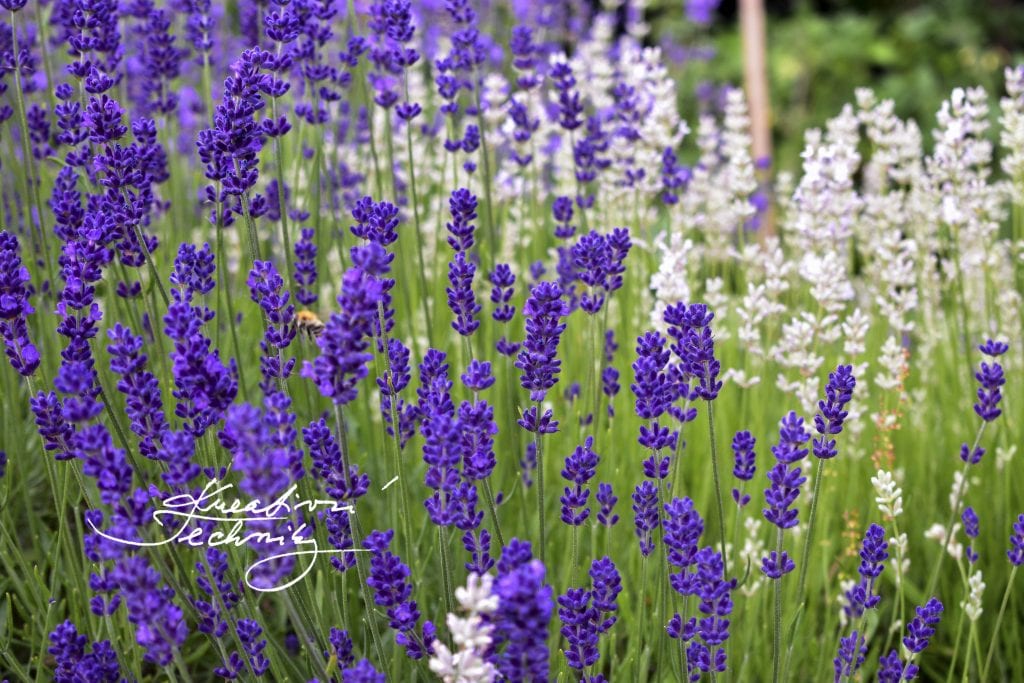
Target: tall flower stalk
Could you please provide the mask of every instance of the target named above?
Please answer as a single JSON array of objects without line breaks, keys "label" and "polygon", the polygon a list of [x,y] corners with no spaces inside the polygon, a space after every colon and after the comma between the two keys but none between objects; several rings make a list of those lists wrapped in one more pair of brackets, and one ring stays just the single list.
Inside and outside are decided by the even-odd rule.
[{"label": "tall flower stalk", "polygon": [[526,319],[526,338],[514,365],[522,371],[520,378],[523,388],[530,391],[530,399],[534,404],[525,411],[517,422],[525,430],[533,434],[536,452],[538,524],[540,544],[539,554],[542,563],[545,557],[546,537],[544,475],[545,466],[542,445],[542,435],[555,432],[559,429],[551,409],[543,409],[542,402],[548,390],[557,383],[561,362],[557,357],[558,345],[566,326],[561,320],[568,313],[559,284],[552,282],[542,282],[534,286],[523,309]]},{"label": "tall flower stalk", "polygon": [[994,360],[1008,351],[1008,344],[989,339],[978,347],[982,354],[992,359],[991,364],[982,362],[974,375],[979,384],[976,394],[977,400],[973,406],[974,411],[981,420],[979,427],[973,442],[970,446],[963,442],[960,451],[960,457],[964,464],[960,472],[959,483],[951,500],[951,511],[945,527],[942,550],[935,562],[927,587],[926,594],[932,594],[937,586],[943,561],[949,548],[955,522],[960,515],[964,492],[970,468],[980,462],[985,453],[985,449],[980,447],[981,439],[988,424],[1000,416],[1002,411],[999,405],[1002,399],[1001,387],[1006,383],[1002,366]]},{"label": "tall flower stalk", "polygon": [[798,522],[798,510],[792,507],[800,492],[800,487],[807,479],[801,475],[801,468],[795,465],[807,455],[808,450],[802,446],[811,438],[804,428],[804,420],[792,411],[781,420],[779,442],[771,450],[778,463],[767,473],[771,485],[764,491],[767,507],[763,509],[764,518],[777,528],[775,547],[767,556],[763,557],[761,570],[773,583],[774,606],[773,653],[772,681],[776,683],[780,680],[782,628],[782,595],[781,578],[795,569],[795,565],[783,548],[784,530],[796,526]]}]

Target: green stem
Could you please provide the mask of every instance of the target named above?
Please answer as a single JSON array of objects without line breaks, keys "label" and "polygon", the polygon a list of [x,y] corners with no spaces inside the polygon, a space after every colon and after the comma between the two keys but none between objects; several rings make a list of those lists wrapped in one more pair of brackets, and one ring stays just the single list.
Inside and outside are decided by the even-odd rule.
[{"label": "green stem", "polygon": [[808,526],[800,562],[800,572],[797,587],[797,597],[802,602],[806,602],[804,598],[804,591],[808,567],[808,563],[812,542],[817,505],[819,497],[825,459],[819,458],[817,463],[813,491],[808,518]]},{"label": "green stem", "polygon": [[[925,594],[927,596],[933,595],[940,575],[941,567],[947,553],[952,534],[952,528],[958,516],[959,510],[967,480],[970,464],[969,459],[964,465],[961,471],[961,480],[956,492],[953,505],[945,529],[945,536],[941,553],[935,563]],[[970,453],[974,452],[980,441],[987,425],[987,421],[982,421],[971,448]]]},{"label": "green stem", "polygon": [[496,507],[494,498],[488,477],[482,480],[485,498],[495,531],[496,536],[500,547],[504,548],[505,544],[504,539],[496,513]]},{"label": "green stem", "polygon": [[969,632],[967,646],[965,654],[961,682],[966,683],[970,680],[971,658],[971,653],[976,642],[976,622],[972,620],[969,627]]},{"label": "green stem", "polygon": [[[290,239],[288,210],[285,197],[285,163],[284,148],[281,135],[274,136],[275,151],[277,158],[278,182],[278,195],[280,210],[280,217],[285,269],[283,276],[286,286],[290,287],[291,283],[290,277],[293,272],[292,257],[292,249]],[[277,121],[277,98],[271,98],[272,119]],[[315,213],[319,211],[319,205],[313,208]],[[277,50],[280,52],[280,43]]]},{"label": "green stem", "polygon": [[[779,679],[781,660],[782,603],[781,576],[773,580],[774,606],[773,651],[773,670],[772,679],[773,683],[778,683]],[[781,565],[782,559],[783,537],[783,528],[778,528],[777,535],[776,559]]]},{"label": "green stem", "polygon": [[[542,454],[542,441],[540,431],[534,432],[536,457],[538,514],[540,547],[539,545],[539,556],[542,563],[545,563],[546,543],[546,530],[544,484],[544,464]],[[541,420],[541,402],[536,400],[537,421]]]},{"label": "green stem", "polygon": [[724,508],[721,489],[716,443],[712,402],[708,399],[707,403],[709,434],[714,484],[717,509],[721,551],[723,564],[723,576],[728,576],[728,560],[726,552],[726,541],[724,515]]},{"label": "green stem", "polygon": [[[32,172],[37,169],[31,151],[21,75],[20,51],[17,36],[16,12],[10,11],[11,21],[12,49],[14,59],[15,101],[20,129],[19,137],[22,144],[23,162],[25,169],[25,182],[28,193],[36,208],[38,227],[38,246],[46,262],[48,277],[52,287],[55,280],[53,263],[49,250],[44,221],[44,213],[39,191],[41,176]],[[33,223],[30,211],[26,222],[31,233]]]},{"label": "green stem", "polygon": [[249,209],[249,198],[246,193],[239,200],[242,207],[243,214],[246,225],[250,249],[250,254],[253,261],[262,260],[260,247],[254,220]]},{"label": "green stem", "polygon": [[992,631],[992,637],[981,673],[981,681],[988,680],[988,675],[994,653],[999,639],[1001,623],[1007,608],[1012,590],[1013,584],[1019,565],[1014,565],[1010,573],[1006,588],[1004,592],[997,618]]},{"label": "green stem", "polygon": [[410,124],[406,124],[407,142],[407,152],[415,231],[416,235],[417,255],[419,268],[418,273],[422,291],[420,297],[424,313],[427,329],[433,329],[433,325],[430,308],[430,298],[426,280],[426,270],[423,249],[423,241],[420,217],[415,165],[413,161],[413,142]]},{"label": "green stem", "polygon": [[[484,254],[496,256],[500,251],[494,217],[490,165],[487,141],[487,127],[483,112],[482,100],[480,94],[480,88],[481,80],[477,76],[474,91],[476,104],[478,124],[480,132],[480,153],[483,164],[483,178],[487,208],[486,212],[487,220],[487,232],[490,245],[488,250],[482,250]],[[491,265],[487,263],[488,270]]]},{"label": "green stem", "polygon": [[953,651],[947,672],[946,683],[951,683],[959,655],[960,645],[962,638],[963,624],[965,617],[965,612],[961,610],[958,622],[956,636],[953,647]]},{"label": "green stem", "polygon": [[[349,473],[348,456],[348,439],[341,406],[335,403],[334,408],[340,455],[345,473]],[[368,613],[372,611],[375,603],[366,583],[363,567],[360,558],[361,552],[357,552],[355,565],[364,602],[364,608]],[[378,660],[381,664],[385,661],[383,648],[376,620],[367,613],[367,618]],[[350,515],[350,526],[353,542],[353,548],[360,549],[362,544],[361,527],[353,511]]]},{"label": "green stem", "polygon": [[437,533],[442,567],[442,574],[444,586],[444,597],[447,614],[454,614],[455,612],[453,596],[454,592],[450,560],[448,556],[448,539],[446,538],[445,527],[439,525]]}]

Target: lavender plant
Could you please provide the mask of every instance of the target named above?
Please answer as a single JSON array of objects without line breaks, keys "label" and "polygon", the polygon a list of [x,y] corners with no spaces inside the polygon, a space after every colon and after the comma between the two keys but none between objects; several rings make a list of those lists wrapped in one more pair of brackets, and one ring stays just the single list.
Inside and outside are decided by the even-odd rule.
[{"label": "lavender plant", "polygon": [[[1024,507],[1012,460],[1021,438],[1024,296],[1024,68],[1008,69],[997,125],[984,90],[956,89],[931,124],[901,119],[896,104],[859,88],[852,104],[806,135],[800,169],[773,173],[777,160],[756,160],[743,90],[704,85],[695,93],[674,57],[701,51],[656,41],[645,2],[572,3],[277,0],[233,3],[0,0],[0,332],[7,360],[0,368],[0,589],[0,677],[14,681],[297,680],[347,683],[393,681],[635,681],[820,680],[1008,679],[1024,667],[1014,586],[1024,553]],[[700,35],[715,18],[716,1],[663,9]],[[719,433],[732,436],[733,486],[722,481]],[[761,515],[750,504],[754,488],[766,491]],[[757,462],[767,442],[775,463]]]}]

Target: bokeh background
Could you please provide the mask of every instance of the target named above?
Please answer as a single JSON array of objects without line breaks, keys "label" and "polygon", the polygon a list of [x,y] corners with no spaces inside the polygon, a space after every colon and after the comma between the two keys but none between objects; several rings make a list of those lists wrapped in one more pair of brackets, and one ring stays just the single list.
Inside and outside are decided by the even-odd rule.
[{"label": "bokeh background", "polygon": [[[776,165],[785,169],[797,169],[805,128],[821,125],[854,98],[854,87],[869,86],[882,98],[893,98],[898,116],[915,118],[926,132],[932,127],[935,113],[953,87],[983,85],[992,97],[994,118],[1003,81],[1003,69],[1024,59],[1024,3],[1011,0],[780,0],[766,0],[768,64],[771,93],[773,136]],[[679,0],[652,0],[647,11],[651,43],[664,46],[689,88],[680,90],[691,112],[700,105],[692,95],[709,93],[708,83],[741,83],[743,73],[736,1],[726,0],[712,10],[710,25],[697,28],[687,15],[714,3],[703,0],[683,0],[689,13],[679,13]]]}]

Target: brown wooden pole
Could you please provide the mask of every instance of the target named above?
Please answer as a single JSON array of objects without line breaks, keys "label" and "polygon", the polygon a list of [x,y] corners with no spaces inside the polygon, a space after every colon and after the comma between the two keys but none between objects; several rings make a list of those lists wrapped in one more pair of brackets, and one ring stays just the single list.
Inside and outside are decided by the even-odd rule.
[{"label": "brown wooden pole", "polygon": [[[750,114],[752,143],[752,152],[755,162],[764,159],[771,159],[772,151],[770,102],[766,58],[766,25],[764,4],[763,0],[739,0],[739,15],[743,54],[745,90]],[[762,237],[774,234],[773,207],[769,206],[762,224]],[[761,181],[767,180],[765,170],[759,173]]]}]

